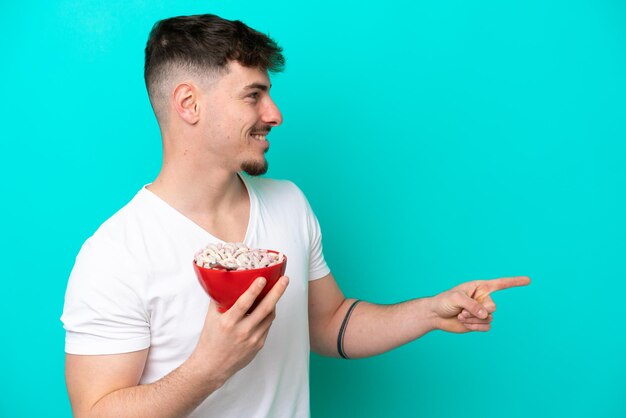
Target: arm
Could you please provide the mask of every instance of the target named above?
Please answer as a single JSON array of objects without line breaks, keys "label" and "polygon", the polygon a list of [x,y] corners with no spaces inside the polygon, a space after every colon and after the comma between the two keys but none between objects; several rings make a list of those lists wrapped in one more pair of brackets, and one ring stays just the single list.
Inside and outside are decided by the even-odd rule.
[{"label": "arm", "polygon": [[[344,335],[344,350],[350,358],[366,357],[382,353],[414,340],[433,330],[441,330],[458,333],[488,330],[492,318],[491,313],[495,311],[495,305],[489,296],[491,292],[509,287],[526,285],[531,281],[526,277],[468,282],[432,297],[420,298],[393,305],[378,305],[362,301],[354,308]],[[309,318],[311,345],[313,350],[322,355],[338,357],[337,339],[341,325],[354,299],[346,299],[336,283],[332,273],[309,284]]]},{"label": "arm", "polygon": [[[344,351],[352,358],[373,356],[392,349],[415,339],[434,329],[434,318],[428,309],[427,299],[416,299],[395,305],[377,305],[366,302],[360,302],[353,311],[344,335]],[[339,357],[337,350],[337,338],[341,324],[355,299],[346,299],[331,273],[322,278],[309,283],[309,326],[311,337],[311,348],[319,354],[332,357]]]},{"label": "arm", "polygon": [[[394,305],[378,305],[364,301],[359,303],[352,313],[344,335],[344,350],[350,358],[367,357],[385,352],[420,337],[435,328],[435,317],[429,309],[428,298],[417,299]],[[309,317],[311,346],[314,351],[324,356],[339,357],[337,349],[337,339],[340,327],[350,307],[356,299],[346,299],[331,273],[322,278],[309,283]]]},{"label": "arm", "polygon": [[287,286],[288,279],[284,276],[272,289],[250,315],[245,315],[265,284],[264,279],[258,279],[225,314],[220,314],[214,304],[210,304],[203,329],[194,352],[182,365],[154,383],[139,386],[139,382],[147,357],[148,349],[130,353],[96,356],[66,354],[66,381],[74,415],[78,418],[90,417],[182,417],[188,415],[210,394],[219,388],[234,374],[249,363],[263,346],[275,314],[275,306]]},{"label": "arm", "polygon": [[126,416],[139,416],[170,417],[185,416],[198,406],[203,399],[224,383],[217,379],[207,379],[195,368],[191,359],[158,381],[147,385],[138,385],[147,357],[148,349],[135,352],[112,355],[66,355],[66,380],[73,411],[75,417]]}]

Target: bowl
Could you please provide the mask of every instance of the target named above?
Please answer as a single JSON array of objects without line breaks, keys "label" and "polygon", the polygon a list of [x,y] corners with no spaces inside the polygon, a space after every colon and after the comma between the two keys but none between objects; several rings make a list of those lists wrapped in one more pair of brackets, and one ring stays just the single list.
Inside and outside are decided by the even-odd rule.
[{"label": "bowl", "polygon": [[[283,254],[283,262],[271,266],[254,269],[244,270],[224,270],[205,268],[197,265],[195,261],[192,261],[197,277],[201,285],[206,292],[217,304],[219,312],[225,313],[251,285],[258,277],[264,277],[266,280],[266,285],[258,296],[248,312],[249,314],[255,308],[276,283],[280,277],[284,275],[286,268],[287,257]],[[266,251],[278,254],[278,251],[268,250]]]}]

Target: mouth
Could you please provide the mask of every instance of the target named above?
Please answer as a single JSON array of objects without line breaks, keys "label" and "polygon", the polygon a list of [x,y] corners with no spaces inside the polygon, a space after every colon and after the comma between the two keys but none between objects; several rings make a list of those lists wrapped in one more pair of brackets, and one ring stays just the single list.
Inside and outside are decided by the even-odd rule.
[{"label": "mouth", "polygon": [[257,134],[251,133],[250,135],[254,140],[263,141],[267,141],[267,133],[255,133]]},{"label": "mouth", "polygon": [[251,142],[254,143],[259,144],[259,147],[263,149],[263,152],[267,152],[269,149],[269,142],[267,139],[267,135],[269,134],[269,130],[266,130],[262,131],[258,131],[250,132],[249,137],[251,138]]}]

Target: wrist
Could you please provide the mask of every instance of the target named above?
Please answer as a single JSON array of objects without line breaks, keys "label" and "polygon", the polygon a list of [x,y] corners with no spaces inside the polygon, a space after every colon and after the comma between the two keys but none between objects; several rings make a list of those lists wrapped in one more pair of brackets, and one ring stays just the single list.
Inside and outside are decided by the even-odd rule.
[{"label": "wrist", "polygon": [[426,311],[425,313],[426,321],[425,321],[430,331],[437,330],[441,330],[441,319],[434,308],[434,297],[427,297],[422,299],[425,303],[425,307]]},{"label": "wrist", "polygon": [[213,364],[211,357],[198,352],[194,351],[188,359],[181,367],[185,368],[186,374],[190,380],[194,382],[204,389],[209,394],[223,386],[230,376],[218,365]]}]

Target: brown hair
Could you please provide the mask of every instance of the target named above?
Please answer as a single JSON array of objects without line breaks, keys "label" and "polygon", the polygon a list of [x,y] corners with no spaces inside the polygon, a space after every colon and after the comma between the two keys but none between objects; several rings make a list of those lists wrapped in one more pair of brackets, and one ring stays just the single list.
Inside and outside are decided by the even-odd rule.
[{"label": "brown hair", "polygon": [[284,70],[285,60],[281,48],[269,37],[249,27],[238,20],[230,21],[211,14],[173,17],[156,22],[150,33],[145,50],[144,78],[150,99],[159,120],[159,115],[154,101],[159,95],[158,91],[160,86],[174,68],[181,68],[188,72],[201,75],[219,74],[225,72],[230,61],[236,61],[246,67],[255,68],[275,73]]}]

